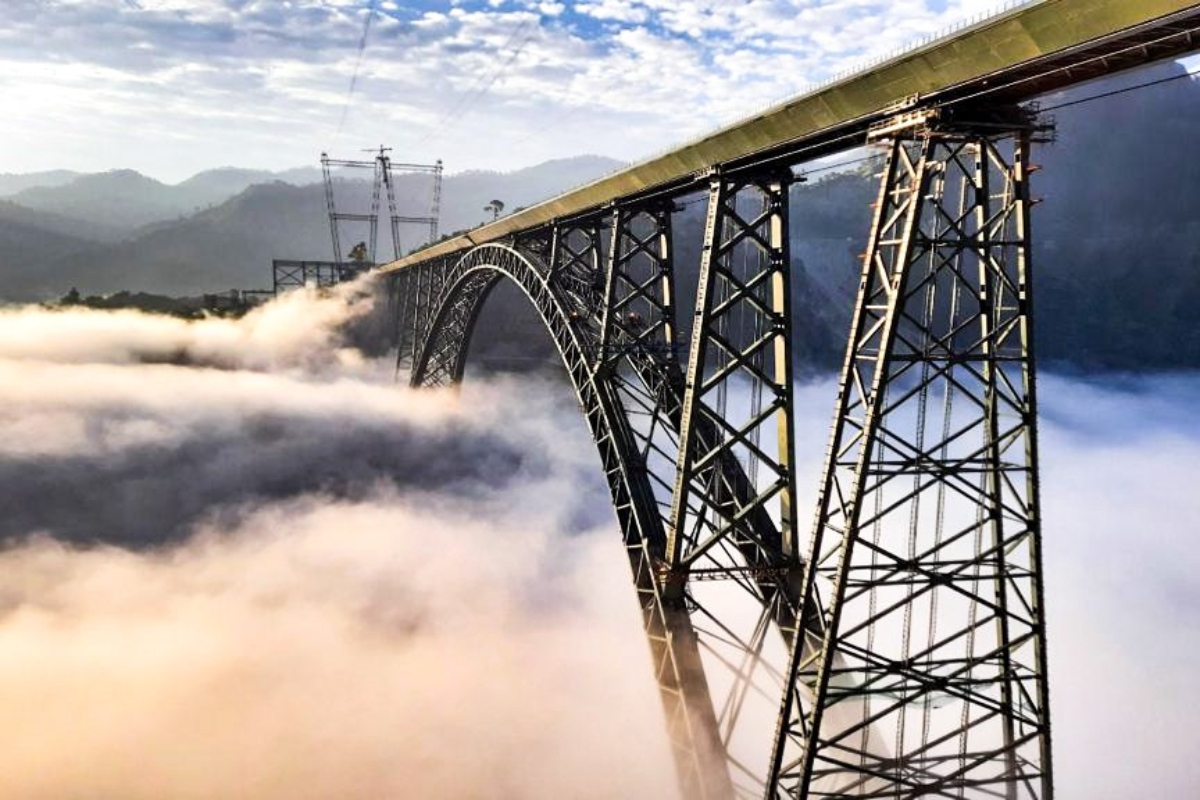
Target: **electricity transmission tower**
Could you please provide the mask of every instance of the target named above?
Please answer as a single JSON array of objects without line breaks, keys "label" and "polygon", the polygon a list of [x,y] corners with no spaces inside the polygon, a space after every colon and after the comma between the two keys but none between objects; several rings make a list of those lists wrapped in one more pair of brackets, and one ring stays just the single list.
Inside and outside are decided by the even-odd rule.
[{"label": "electricity transmission tower", "polygon": [[[392,149],[381,145],[377,150],[363,151],[376,154],[372,160],[331,159],[326,153],[320,154],[333,250],[333,261],[339,268],[356,270],[377,263],[377,246],[381,201],[386,197],[392,246],[392,259],[399,259],[403,254],[401,225],[415,225],[425,229],[429,244],[437,240],[443,167],[441,159],[431,165],[393,162],[389,154]],[[369,206],[365,212],[339,210],[335,197],[338,186],[336,170],[362,171],[371,170],[372,178]],[[429,175],[431,179],[426,213],[402,215],[399,209],[395,184],[397,174]],[[350,250],[343,250],[343,241],[350,245]]]}]

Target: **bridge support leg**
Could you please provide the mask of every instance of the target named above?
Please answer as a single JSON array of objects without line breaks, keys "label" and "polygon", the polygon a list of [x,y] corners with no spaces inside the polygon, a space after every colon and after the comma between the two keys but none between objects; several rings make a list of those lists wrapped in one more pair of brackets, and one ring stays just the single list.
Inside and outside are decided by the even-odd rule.
[{"label": "bridge support leg", "polygon": [[396,375],[403,373],[411,373],[413,362],[413,353],[415,346],[415,319],[417,311],[417,299],[414,277],[415,268],[401,271],[394,275],[388,288],[390,312],[393,325],[393,338],[396,350]]},{"label": "bridge support leg", "polygon": [[769,755],[770,737],[763,733],[761,720],[777,710],[771,701],[784,691],[777,665],[786,658],[786,643],[793,634],[799,598],[799,560],[796,553],[794,522],[795,495],[788,225],[790,171],[786,169],[755,177],[712,177],[686,375],[680,374],[676,400],[679,435],[662,578],[666,596],[688,606],[706,658],[723,748],[742,795],[761,793],[763,775],[747,765],[760,766]]},{"label": "bridge support leg", "polygon": [[[717,177],[711,187],[684,396],[679,451],[668,544],[671,567],[689,572],[709,565],[721,569],[710,554],[731,546],[748,560],[749,569],[770,569],[795,560],[793,451],[791,329],[787,211],[791,174],[787,171],[760,181],[735,182]],[[741,492],[731,485],[731,471],[721,465],[746,464],[748,485]],[[732,406],[728,398],[742,386],[750,390],[742,412],[737,398]],[[762,432],[768,432],[776,441],[762,441]],[[765,512],[760,526],[753,519]]]},{"label": "bridge support leg", "polygon": [[796,642],[790,659],[788,689],[780,716],[766,797],[979,797],[1052,798],[1041,573],[1036,418],[1029,270],[1028,131],[999,136],[992,130],[922,131],[893,141],[880,189],[841,381],[805,580],[803,618],[820,634]]},{"label": "bridge support leg", "polygon": [[[653,501],[639,536],[631,537],[632,528],[623,523],[626,544],[674,754],[682,797],[712,800],[733,800],[735,794],[691,611],[677,587],[663,584],[660,567],[665,558],[665,509],[669,506],[670,484],[654,468],[673,461],[678,447],[678,398],[672,391],[679,369],[675,347],[674,269],[671,242],[671,206],[660,205],[643,208],[616,208],[612,214],[607,249],[591,236],[588,245],[565,255],[576,262],[575,277],[568,271],[557,274],[560,281],[575,280],[573,295],[598,300],[592,372],[601,391],[612,392],[615,406],[623,410],[621,427],[633,446],[626,455],[632,468],[645,476]],[[599,259],[602,253],[607,256],[604,270],[577,269],[581,258]],[[603,277],[603,282],[589,281],[588,276]]]}]

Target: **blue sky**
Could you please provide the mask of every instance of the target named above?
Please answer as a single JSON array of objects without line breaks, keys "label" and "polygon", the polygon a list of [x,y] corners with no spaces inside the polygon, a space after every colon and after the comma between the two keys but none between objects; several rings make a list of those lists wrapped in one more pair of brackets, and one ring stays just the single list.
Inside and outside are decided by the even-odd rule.
[{"label": "blue sky", "polygon": [[[278,169],[315,163],[321,150],[344,156],[384,143],[407,162],[443,158],[449,170],[511,169],[558,157],[592,152],[632,160],[759,109],[863,61],[997,6],[996,0],[596,0],[574,3],[551,0],[458,0],[453,2],[369,0],[8,0],[0,8],[0,91],[6,111],[0,121],[0,172],[23,172],[61,167],[87,171],[129,167],[166,180],[179,180],[203,169],[227,165]],[[374,13],[361,62],[358,49],[369,13]]]}]

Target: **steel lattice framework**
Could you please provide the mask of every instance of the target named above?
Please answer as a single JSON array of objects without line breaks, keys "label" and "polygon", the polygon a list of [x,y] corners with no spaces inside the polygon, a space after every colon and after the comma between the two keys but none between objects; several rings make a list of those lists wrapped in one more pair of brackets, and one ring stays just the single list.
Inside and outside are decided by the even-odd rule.
[{"label": "steel lattice framework", "polygon": [[991,135],[949,133],[893,140],[881,185],[841,382],[805,579],[802,616],[810,633],[792,648],[788,685],[769,778],[781,797],[985,796],[1039,798],[1051,796],[1050,759],[1040,559],[1035,396],[1030,338],[1028,132],[1012,136],[1010,153]]},{"label": "steel lattice framework", "polygon": [[[791,168],[709,172],[702,257],[683,303],[673,254],[675,200],[651,198],[613,205],[454,254],[436,256],[391,274],[399,367],[415,386],[449,386],[461,381],[475,321],[491,290],[503,279],[518,285],[536,309],[562,357],[598,448],[636,587],[684,797],[959,797],[1052,798],[1040,562],[1035,392],[1030,326],[1028,151],[1034,120],[1019,108],[983,112],[972,122],[932,110],[904,110],[871,134],[886,154],[810,537],[798,535],[788,219]],[[680,339],[680,316],[691,313],[690,337]]]},{"label": "steel lattice framework", "polygon": [[[1043,131],[1028,100],[1083,81],[1195,50],[1200,40],[1200,3],[1176,0],[1032,0],[657,157],[387,264],[399,370],[416,386],[449,386],[461,381],[477,315],[497,282],[510,280],[530,299],[559,350],[599,450],[642,614],[684,798],[988,798],[1053,800],[1042,578],[1030,219],[1030,144]],[[809,536],[802,536],[795,456],[821,444],[795,441],[792,345],[805,331],[790,309],[789,190],[798,163],[868,143],[885,153]],[[677,203],[700,192],[707,202],[700,263],[676,263]]]}]

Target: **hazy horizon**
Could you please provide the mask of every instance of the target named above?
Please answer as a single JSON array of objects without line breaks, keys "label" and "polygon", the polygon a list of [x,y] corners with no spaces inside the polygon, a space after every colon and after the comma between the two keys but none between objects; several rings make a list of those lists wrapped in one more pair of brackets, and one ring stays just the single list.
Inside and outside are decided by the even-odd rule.
[{"label": "hazy horizon", "polygon": [[[201,175],[219,172],[264,172],[277,175],[311,170],[316,173],[312,182],[322,182],[320,161],[318,157],[313,164],[272,169],[250,166],[237,166],[229,164],[206,168],[180,179],[172,181],[125,166],[118,166],[87,172],[63,169],[53,169],[19,172],[1,172],[0,177],[26,177],[54,173],[72,173],[80,177],[126,172],[133,172],[168,186],[177,186]],[[550,159],[515,166],[510,169],[465,168],[458,170],[447,168],[443,174],[447,177],[477,174],[510,174],[556,162],[592,159],[625,163],[594,153],[581,153],[576,155]],[[346,160],[360,160],[369,162],[373,159],[369,152],[347,154]],[[371,180],[368,176],[362,180]]]}]

